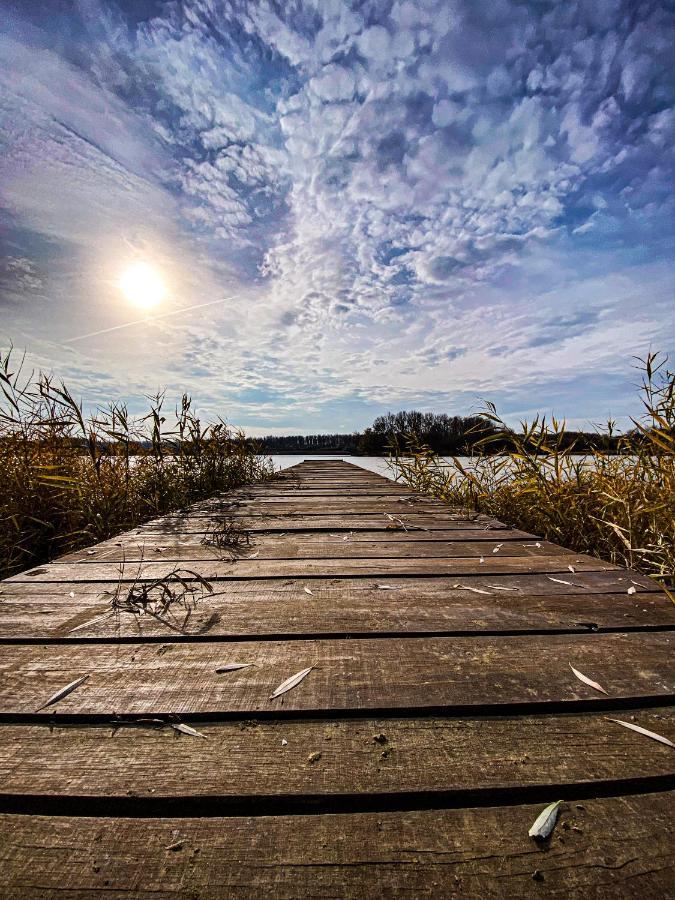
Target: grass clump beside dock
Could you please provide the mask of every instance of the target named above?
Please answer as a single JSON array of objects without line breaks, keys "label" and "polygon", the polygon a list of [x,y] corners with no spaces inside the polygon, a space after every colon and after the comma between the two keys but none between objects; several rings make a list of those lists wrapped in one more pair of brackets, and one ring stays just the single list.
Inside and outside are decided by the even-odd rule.
[{"label": "grass clump beside dock", "polygon": [[149,413],[132,420],[124,404],[113,403],[87,417],[65,385],[44,374],[26,374],[10,349],[0,357],[0,579],[67,552],[107,538],[157,516],[174,511],[214,494],[271,476],[271,462],[257,455],[254,446],[240,433],[229,428],[223,421],[203,426],[194,411],[191,399],[185,394],[169,420],[163,394],[149,399]]},{"label": "grass clump beside dock", "polygon": [[[398,477],[414,489],[469,510],[493,515],[511,525],[539,535],[574,550],[636,569],[654,578],[672,594],[675,574],[675,374],[667,368],[667,358],[653,354],[641,364],[643,375],[640,393],[645,415],[633,421],[634,429],[620,439],[618,455],[609,455],[594,447],[580,455],[566,435],[566,423],[537,417],[531,422],[522,422],[518,432],[508,427],[490,403],[482,415],[498,429],[472,449],[469,465],[453,457],[451,464],[409,435],[393,442],[391,462]],[[506,446],[506,450],[495,455],[491,446]]]}]

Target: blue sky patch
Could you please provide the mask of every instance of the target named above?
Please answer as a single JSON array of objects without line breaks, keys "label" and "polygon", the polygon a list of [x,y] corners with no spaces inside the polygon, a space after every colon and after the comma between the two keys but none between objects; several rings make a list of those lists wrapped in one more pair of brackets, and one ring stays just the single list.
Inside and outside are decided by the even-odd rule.
[{"label": "blue sky patch", "polygon": [[[514,421],[527,410],[555,413],[581,425],[613,413],[625,427],[639,410],[632,389],[634,356],[675,349],[673,164],[675,151],[674,22],[669,2],[616,0],[523,3],[512,0],[365,0],[358,2],[243,0],[55,0],[48,4],[3,0],[0,33],[0,343],[26,347],[30,364],[54,370],[87,399],[127,399],[133,407],[160,385],[171,395],[193,391],[205,417],[223,415],[255,432],[357,429],[385,410],[414,406],[463,415],[485,397],[500,401]],[[166,286],[160,307],[135,307],[119,288],[124,272],[140,262],[151,267]]]}]

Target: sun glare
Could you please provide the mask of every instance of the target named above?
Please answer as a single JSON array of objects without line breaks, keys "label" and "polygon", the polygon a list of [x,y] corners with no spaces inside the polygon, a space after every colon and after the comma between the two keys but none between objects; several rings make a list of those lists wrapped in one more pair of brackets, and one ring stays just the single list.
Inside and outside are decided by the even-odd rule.
[{"label": "sun glare", "polygon": [[166,286],[160,275],[154,267],[144,262],[136,262],[128,267],[123,273],[119,282],[121,290],[127,299],[139,308],[149,310],[159,305],[166,293]]}]

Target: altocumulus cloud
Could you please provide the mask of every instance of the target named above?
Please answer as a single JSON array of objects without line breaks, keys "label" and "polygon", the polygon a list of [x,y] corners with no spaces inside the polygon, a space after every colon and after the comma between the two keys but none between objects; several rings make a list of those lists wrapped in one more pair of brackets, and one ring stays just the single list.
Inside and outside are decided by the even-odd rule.
[{"label": "altocumulus cloud", "polygon": [[[672,10],[666,2],[511,2],[507,0],[238,2],[223,0],[78,0],[39,4],[5,2],[0,37],[2,335],[28,347],[32,361],[57,368],[89,396],[142,394],[157,384],[195,391],[207,413],[221,412],[258,430],[358,428],[383,408],[413,403],[464,413],[480,394],[495,398],[514,415],[551,407],[578,420],[637,411],[630,406],[630,357],[653,347],[675,350],[672,175],[675,140],[675,104],[670,56],[675,37]],[[118,297],[114,279],[125,258],[147,255],[166,273],[175,309],[225,298],[220,304],[69,345],[68,338],[134,319]]]}]

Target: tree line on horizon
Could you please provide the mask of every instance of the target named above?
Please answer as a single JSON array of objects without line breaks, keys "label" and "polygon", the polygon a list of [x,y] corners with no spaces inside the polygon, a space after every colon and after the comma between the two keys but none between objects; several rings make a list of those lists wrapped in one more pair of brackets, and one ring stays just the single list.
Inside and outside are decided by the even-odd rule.
[{"label": "tree line on horizon", "polygon": [[[508,436],[485,415],[461,416],[406,410],[395,413],[389,412],[376,418],[371,426],[361,432],[300,435],[269,435],[256,439],[259,451],[268,454],[303,453],[333,453],[368,456],[387,455],[393,446],[404,446],[414,434],[417,443],[425,445],[439,455],[465,455],[488,439],[490,452],[502,452],[510,442]],[[573,448],[581,452],[592,448],[607,453],[618,452],[620,437],[610,429],[605,433],[565,430],[561,449]]]}]

